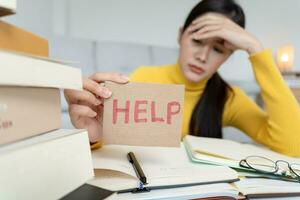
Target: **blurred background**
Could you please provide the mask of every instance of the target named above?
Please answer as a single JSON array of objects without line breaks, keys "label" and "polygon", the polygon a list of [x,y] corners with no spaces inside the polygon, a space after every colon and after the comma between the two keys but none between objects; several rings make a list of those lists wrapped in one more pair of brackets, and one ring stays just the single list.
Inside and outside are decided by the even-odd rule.
[{"label": "blurred background", "polygon": [[[172,0],[28,0],[17,0],[17,14],[1,18],[4,20],[48,39],[50,50],[50,57],[56,59],[75,62],[74,66],[81,68],[84,75],[89,75],[97,71],[115,71],[128,74],[140,65],[153,65],[168,64],[176,62],[178,54],[177,36],[179,28],[183,23],[190,10],[199,0],[176,1]],[[266,48],[272,48],[276,60],[291,63],[283,65],[284,71],[295,72],[300,71],[300,40],[299,36],[300,30],[298,19],[300,18],[300,0],[236,0],[244,9],[246,16],[246,29],[257,37]],[[259,89],[257,85],[246,53],[237,51],[220,70],[222,77],[232,84],[237,85],[244,89],[253,99],[259,103]],[[225,137],[231,138],[245,142],[250,142],[249,138],[234,128],[225,128]],[[68,117],[66,101],[62,98],[62,127],[67,128],[72,127]],[[296,89],[300,86],[294,78],[290,85]],[[282,54],[278,55],[282,50]]]}]

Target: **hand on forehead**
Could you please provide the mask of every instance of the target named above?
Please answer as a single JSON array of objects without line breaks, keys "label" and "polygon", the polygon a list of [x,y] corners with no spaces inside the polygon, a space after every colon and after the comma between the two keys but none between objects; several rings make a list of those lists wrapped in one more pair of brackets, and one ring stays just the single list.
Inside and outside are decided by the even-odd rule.
[{"label": "hand on forehead", "polygon": [[230,50],[235,50],[235,47],[223,37],[223,33],[224,28],[230,27],[234,27],[239,26],[233,22],[233,21],[223,14],[210,12],[200,16],[197,18],[191,23],[186,31],[189,34],[196,40],[200,40],[205,42],[209,42],[216,43],[219,45],[221,45]]}]

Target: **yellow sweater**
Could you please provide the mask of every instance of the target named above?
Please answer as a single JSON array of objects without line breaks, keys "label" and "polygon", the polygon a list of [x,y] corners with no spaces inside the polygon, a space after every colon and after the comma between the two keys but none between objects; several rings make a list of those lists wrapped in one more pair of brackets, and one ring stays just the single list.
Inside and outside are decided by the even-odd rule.
[{"label": "yellow sweater", "polygon": [[[233,87],[233,94],[230,95],[225,105],[222,120],[222,125],[235,127],[243,131],[256,141],[267,146],[273,150],[291,156],[300,156],[300,109],[297,101],[284,81],[272,58],[272,52],[268,49],[249,57],[249,59],[252,64],[257,82],[260,86],[265,107],[265,111],[261,110],[239,87]],[[137,82],[175,84],[185,84],[185,97],[183,117],[183,121],[182,138],[189,133],[189,124],[194,107],[201,96],[207,82],[207,79],[198,83],[192,83],[187,81],[184,77],[178,64],[159,66],[142,66],[132,73],[130,81]]]}]

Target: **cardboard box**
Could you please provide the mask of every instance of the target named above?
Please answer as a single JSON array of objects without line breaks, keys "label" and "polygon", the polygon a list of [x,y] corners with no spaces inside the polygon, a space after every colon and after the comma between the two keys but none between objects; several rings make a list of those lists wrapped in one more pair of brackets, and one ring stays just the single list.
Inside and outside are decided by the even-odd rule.
[{"label": "cardboard box", "polygon": [[0,49],[1,49],[20,52],[40,56],[48,57],[49,53],[48,46],[48,41],[45,39],[15,26],[0,20]]},{"label": "cardboard box", "polygon": [[60,128],[60,96],[59,89],[49,88],[28,87],[0,86],[0,145],[9,143],[37,135]]}]

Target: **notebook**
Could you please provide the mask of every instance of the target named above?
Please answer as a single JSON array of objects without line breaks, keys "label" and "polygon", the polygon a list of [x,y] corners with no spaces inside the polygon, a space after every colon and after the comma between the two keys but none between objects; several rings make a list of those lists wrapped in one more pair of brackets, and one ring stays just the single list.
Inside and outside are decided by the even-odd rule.
[{"label": "notebook", "polygon": [[249,199],[256,198],[285,197],[298,197],[300,200],[300,184],[296,182],[292,182],[276,180],[261,178],[244,178],[246,179],[242,179],[239,181],[234,183],[238,190]]},{"label": "notebook", "polygon": [[210,138],[187,135],[184,139],[184,144],[187,150],[189,157],[195,162],[220,165],[227,166],[237,169],[242,170],[247,170],[244,168],[239,166],[239,161],[247,157],[252,155],[265,157],[274,161],[279,160],[284,160],[291,163],[300,163],[300,158],[294,158],[280,154],[270,150],[263,146],[258,146],[251,144],[244,144],[237,142],[229,140],[223,139]]},{"label": "notebook", "polygon": [[238,180],[238,174],[233,170],[228,167],[220,166],[214,166],[202,164],[195,164],[189,161],[183,145],[181,144],[180,148],[168,147],[149,147],[117,145],[107,145],[93,152],[92,151],[93,164],[95,171],[95,178],[88,183],[110,190],[121,192],[130,192],[140,187],[140,182],[135,172],[133,167],[127,158],[127,152],[133,151],[146,176],[148,184],[143,186],[150,190],[166,188],[170,188],[188,186],[217,183],[230,183]]},{"label": "notebook", "polygon": [[262,156],[273,160],[274,161],[281,159],[293,163],[299,163],[300,159],[290,157],[271,151],[265,147],[252,145],[253,144],[244,144],[224,139],[197,137],[188,135],[184,139],[184,143],[189,156],[193,162],[201,164],[206,163],[216,165],[229,166],[237,170],[241,180],[233,183],[240,192],[248,198],[252,199],[253,198],[286,197],[298,197],[300,200],[300,186],[299,182],[283,181],[280,176],[258,173],[250,169],[246,169],[239,166],[239,161],[251,155]]}]

